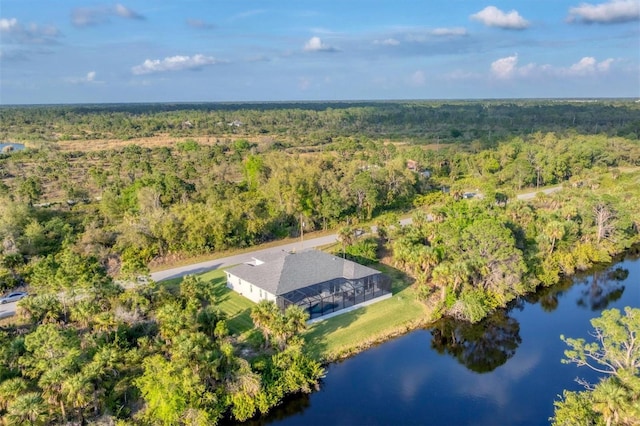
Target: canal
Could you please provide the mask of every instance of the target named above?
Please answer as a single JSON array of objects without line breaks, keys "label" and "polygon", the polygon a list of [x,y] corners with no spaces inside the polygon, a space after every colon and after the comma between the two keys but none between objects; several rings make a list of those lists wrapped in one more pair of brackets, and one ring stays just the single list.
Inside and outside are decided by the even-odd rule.
[{"label": "canal", "polygon": [[611,266],[595,270],[516,302],[509,309],[496,313],[482,323],[474,325],[444,321],[430,328],[417,330],[379,345],[349,359],[330,365],[319,391],[306,395],[292,397],[267,416],[248,423],[265,425],[547,425],[553,413],[553,402],[564,389],[582,390],[575,380],[577,376],[595,384],[598,375],[586,368],[560,363],[566,346],[560,339],[560,335],[589,338],[590,319],[598,316],[603,309],[617,308],[621,310],[626,306],[640,307],[640,260],[638,255],[629,255]]}]

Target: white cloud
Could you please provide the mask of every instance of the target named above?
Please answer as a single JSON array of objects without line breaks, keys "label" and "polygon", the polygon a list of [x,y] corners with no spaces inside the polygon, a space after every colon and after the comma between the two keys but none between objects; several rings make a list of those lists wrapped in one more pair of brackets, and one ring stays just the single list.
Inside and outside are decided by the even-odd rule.
[{"label": "white cloud", "polygon": [[580,77],[606,74],[610,69],[615,60],[611,58],[598,62],[594,57],[583,57],[577,62],[567,67],[560,67],[547,64],[540,65],[532,63],[522,66],[518,66],[518,56],[515,55],[498,59],[491,64],[491,74],[496,78],[505,80],[518,77],[520,78],[544,76],[545,77]]},{"label": "white cloud", "polygon": [[101,82],[96,80],[96,75],[97,75],[96,71],[89,71],[86,75],[85,77],[77,78],[69,78],[65,80],[69,82],[69,83],[76,84],[97,83],[103,83]]},{"label": "white cloud", "polygon": [[143,19],[145,18],[141,15],[126,7],[121,4],[116,4],[114,8],[114,13],[118,16],[127,19]]},{"label": "white cloud", "polygon": [[20,44],[47,44],[54,43],[60,35],[59,30],[53,26],[43,26],[33,23],[26,25],[21,24],[16,18],[0,18],[0,32],[6,35],[8,41]]},{"label": "white cloud", "polygon": [[377,45],[390,46],[396,46],[400,44],[400,43],[401,42],[394,38],[386,38],[388,39],[380,40],[375,40],[373,43]]},{"label": "white cloud", "polygon": [[11,32],[15,31],[18,27],[18,22],[16,18],[6,19],[7,18],[3,18],[1,19],[0,20],[0,31],[3,32]]},{"label": "white cloud", "polygon": [[522,17],[517,11],[513,10],[506,13],[494,6],[487,6],[486,8],[475,14],[471,15],[471,19],[478,21],[487,26],[515,30],[521,30],[529,27],[529,22]]},{"label": "white cloud", "polygon": [[321,41],[320,37],[314,36],[305,43],[303,50],[307,52],[332,52],[337,50],[334,47],[327,45]]},{"label": "white cloud", "polygon": [[613,58],[609,58],[605,60],[604,60],[599,63],[596,64],[596,69],[601,72],[605,72],[609,71],[611,65],[614,61],[614,59]]},{"label": "white cloud", "polygon": [[179,56],[167,57],[161,60],[157,59],[153,60],[149,59],[145,60],[142,64],[132,67],[132,73],[135,75],[141,75],[162,72],[188,70],[192,70],[201,68],[207,65],[211,65],[221,62],[212,57],[199,54],[192,56]]},{"label": "white cloud", "polygon": [[501,79],[506,79],[511,78],[514,74],[516,70],[518,59],[517,55],[513,55],[508,57],[502,58],[495,61],[491,64],[491,71],[494,76]]},{"label": "white cloud", "polygon": [[611,57],[598,63],[594,57],[583,57],[581,60],[567,68],[560,68],[557,70],[559,74],[569,76],[583,76],[594,75],[600,73],[605,73],[609,71],[610,67],[614,61]]},{"label": "white cloud", "polygon": [[582,3],[578,6],[569,9],[569,15],[567,19],[569,22],[596,23],[610,24],[627,22],[640,20],[640,2],[637,0],[610,0],[609,2],[597,4]]},{"label": "white cloud", "polygon": [[452,28],[437,28],[431,31],[431,34],[437,36],[465,36],[468,34],[466,29],[461,27],[454,27]]},{"label": "white cloud", "polygon": [[145,20],[144,16],[128,8],[121,4],[116,4],[116,6],[110,7],[77,8],[73,10],[71,18],[72,23],[76,26],[81,27],[93,26],[105,23],[109,21],[111,17],[118,17],[126,19],[139,20]]}]

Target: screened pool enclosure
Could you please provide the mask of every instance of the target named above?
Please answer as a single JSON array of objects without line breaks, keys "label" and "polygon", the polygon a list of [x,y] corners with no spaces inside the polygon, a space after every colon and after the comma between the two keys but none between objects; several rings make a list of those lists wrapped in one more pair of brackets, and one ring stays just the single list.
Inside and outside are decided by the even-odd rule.
[{"label": "screened pool enclosure", "polygon": [[380,297],[391,293],[391,280],[384,274],[379,273],[356,279],[338,278],[293,290],[278,296],[276,301],[279,308],[283,310],[293,304],[298,305],[307,311],[312,319],[333,313]]}]

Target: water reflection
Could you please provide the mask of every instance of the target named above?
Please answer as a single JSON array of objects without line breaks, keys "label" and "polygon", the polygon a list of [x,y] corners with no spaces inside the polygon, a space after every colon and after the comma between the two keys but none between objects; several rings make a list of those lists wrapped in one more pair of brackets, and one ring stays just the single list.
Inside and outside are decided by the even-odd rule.
[{"label": "water reflection", "polygon": [[519,322],[514,318],[509,316],[507,310],[498,310],[482,321],[474,324],[446,319],[438,322],[431,330],[432,338],[431,347],[441,354],[449,354],[470,370],[479,373],[489,372],[502,365],[515,354],[516,350],[521,342]]},{"label": "water reflection", "polygon": [[524,296],[524,300],[532,304],[536,304],[539,303],[542,309],[546,312],[550,313],[558,309],[560,297],[569,289],[574,285],[574,281],[571,279],[563,279],[558,283],[549,287],[539,287],[535,293],[530,293]]},{"label": "water reflection", "polygon": [[[264,416],[257,416],[241,424],[244,426],[259,426],[291,417],[302,412],[310,406],[310,394],[299,393],[285,398],[282,403],[271,410]],[[238,423],[229,419],[225,419],[220,423],[222,426],[231,425],[236,425]]]},{"label": "water reflection", "polygon": [[619,267],[611,270],[593,272],[590,278],[591,282],[585,281],[587,287],[581,291],[581,296],[577,301],[578,306],[586,307],[592,311],[600,311],[607,308],[611,302],[614,302],[620,299],[625,289],[623,282],[629,276],[629,270]]}]

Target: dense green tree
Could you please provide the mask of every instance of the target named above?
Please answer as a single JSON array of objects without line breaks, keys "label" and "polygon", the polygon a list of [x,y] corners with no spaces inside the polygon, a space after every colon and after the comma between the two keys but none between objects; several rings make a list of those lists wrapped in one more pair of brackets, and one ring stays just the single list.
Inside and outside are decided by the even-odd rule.
[{"label": "dense green tree", "polygon": [[578,379],[587,389],[582,392],[573,392],[565,391],[560,401],[556,401],[554,415],[552,419],[554,425],[580,424],[635,425],[640,417],[640,343],[637,338],[640,334],[640,308],[625,307],[624,315],[617,309],[602,311],[601,316],[590,321],[594,329],[593,337],[595,341],[587,343],[585,339],[561,338],[570,348],[565,353],[564,363],[574,363],[579,366],[586,366],[599,373],[607,375],[594,385]]}]

